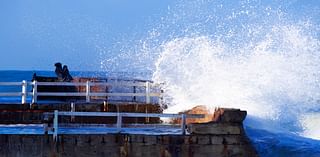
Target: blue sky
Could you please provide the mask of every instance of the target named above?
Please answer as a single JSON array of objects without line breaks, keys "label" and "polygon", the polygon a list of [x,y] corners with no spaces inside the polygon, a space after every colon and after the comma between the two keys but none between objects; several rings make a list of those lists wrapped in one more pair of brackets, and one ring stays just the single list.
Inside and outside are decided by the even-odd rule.
[{"label": "blue sky", "polygon": [[[101,61],[109,59],[113,57],[121,57],[118,53],[125,51],[120,49],[125,42],[129,42],[127,48],[144,37],[148,32],[162,24],[168,26],[162,26],[162,38],[172,35],[183,34],[185,30],[196,30],[196,32],[212,34],[216,33],[217,21],[226,26],[224,30],[228,31],[229,27],[236,27],[238,20],[246,20],[241,18],[231,21],[231,25],[227,25],[229,21],[224,21],[227,15],[240,8],[241,1],[207,0],[105,0],[96,0],[92,1],[86,0],[0,0],[0,70],[54,70],[53,64],[59,61],[68,65],[71,71],[95,71],[106,70],[101,68]],[[257,5],[255,9],[256,12],[262,11],[269,6],[272,6],[275,11],[278,7],[289,13],[291,18],[301,19],[310,15],[312,21],[320,24],[320,1],[316,0],[275,0],[271,1],[255,0],[245,0],[249,5]],[[220,3],[225,7],[219,10]],[[260,21],[264,22],[263,13]],[[118,59],[120,62],[126,62],[126,60]],[[168,18],[168,14],[171,18],[163,20],[163,18]],[[213,18],[209,22],[208,18]]]},{"label": "blue sky", "polygon": [[100,61],[101,57],[99,50],[97,50],[96,43],[103,42],[106,47],[111,47],[116,40],[137,34],[141,34],[145,31],[149,24],[150,19],[163,16],[172,2],[171,0],[152,1],[148,0],[97,0],[93,1],[83,0],[0,0],[0,70],[52,70],[54,62],[59,61],[69,65],[72,70],[87,70],[91,71],[100,70]]}]

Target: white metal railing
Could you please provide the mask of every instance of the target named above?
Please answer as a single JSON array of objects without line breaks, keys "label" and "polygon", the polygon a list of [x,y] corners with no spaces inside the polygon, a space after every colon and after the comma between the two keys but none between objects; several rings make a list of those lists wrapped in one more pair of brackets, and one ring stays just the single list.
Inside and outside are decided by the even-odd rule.
[{"label": "white metal railing", "polygon": [[0,96],[21,96],[21,103],[24,104],[26,103],[27,96],[28,94],[27,90],[28,82],[24,80],[21,82],[0,82],[0,86],[21,86],[21,92],[2,92],[1,91]]},{"label": "white metal railing", "polygon": [[[59,127],[58,122],[58,117],[61,116],[94,116],[98,117],[96,116],[102,117],[100,116],[109,117],[117,117],[116,128],[115,128],[119,134],[124,127],[122,127],[122,117],[154,117],[177,118],[181,118],[181,134],[185,134],[186,124],[186,119],[189,118],[204,118],[204,114],[173,114],[153,113],[131,113],[111,112],[61,112],[57,110],[55,110],[53,114],[53,140],[57,140],[58,131]],[[43,113],[46,115],[52,115],[52,113]]]},{"label": "white metal railing", "polygon": [[[41,82],[36,81],[30,82],[24,80],[21,82],[0,82],[0,86],[21,86],[21,92],[0,92],[0,96],[8,96],[6,97],[15,96],[21,96],[21,103],[23,104],[27,103],[27,96],[32,96],[32,103],[38,103],[38,96],[58,96],[63,97],[82,96],[86,98],[86,102],[91,102],[91,97],[109,97],[113,96],[126,97],[145,97],[145,103],[151,103],[151,97],[157,97],[160,104],[162,100],[162,92],[151,92],[151,87],[159,87],[159,84],[155,84],[148,81],[144,82],[116,82],[112,83],[102,82],[93,82],[89,81],[85,82]],[[136,93],[135,91],[131,93],[117,92],[118,93],[102,92],[92,92],[90,88],[95,86],[99,86],[112,87],[116,86],[127,87],[144,87],[146,92],[140,93]],[[82,86],[86,88],[85,92],[38,92],[38,86]],[[32,92],[27,92],[27,87],[32,86]]]}]

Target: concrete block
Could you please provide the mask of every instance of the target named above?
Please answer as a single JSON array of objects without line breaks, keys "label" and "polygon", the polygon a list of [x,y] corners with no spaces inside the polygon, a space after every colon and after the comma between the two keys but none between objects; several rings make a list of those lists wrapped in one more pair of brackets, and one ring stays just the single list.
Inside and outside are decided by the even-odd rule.
[{"label": "concrete block", "polygon": [[164,145],[170,144],[170,137],[168,136],[161,136],[161,144],[166,144]]},{"label": "concrete block", "polygon": [[192,124],[189,124],[188,127],[188,132],[191,134],[198,134],[215,135],[223,135],[234,134],[238,135],[242,133],[242,126],[241,124],[225,123],[196,123]]},{"label": "concrete block", "polygon": [[184,140],[184,144],[188,144],[186,145],[191,144],[196,144],[198,139],[197,140],[197,136],[191,135],[187,136],[185,136]]},{"label": "concrete block", "polygon": [[190,154],[194,157],[224,157],[225,153],[224,152],[224,146],[222,145],[195,145],[188,148],[192,150],[193,154]]},{"label": "concrete block", "polygon": [[129,142],[132,143],[144,143],[144,137],[146,136],[140,135],[129,135]]},{"label": "concrete block", "polygon": [[211,144],[210,140],[211,142],[210,136],[197,136],[198,142],[197,140],[197,144],[204,145]]},{"label": "concrete block", "polygon": [[211,138],[211,144],[215,145],[219,145],[223,144],[223,137],[221,136],[213,136],[209,137]]},{"label": "concrete block", "polygon": [[231,122],[242,123],[245,118],[247,114],[247,112],[246,111],[242,111],[239,109],[225,109],[224,112],[220,118],[220,122]]},{"label": "concrete block", "polygon": [[233,136],[228,136],[224,137],[227,144],[230,145],[240,145],[247,144],[249,143],[249,139],[247,138],[243,135],[244,136],[236,135],[231,135]]},{"label": "concrete block", "polygon": [[179,145],[184,144],[184,136],[178,135],[168,135],[169,137],[169,141],[170,139],[169,144],[172,145]]},{"label": "concrete block", "polygon": [[157,144],[157,137],[155,136],[144,136],[144,141],[145,145],[152,145]]},{"label": "concrete block", "polygon": [[116,141],[116,137],[113,135],[103,135],[101,141],[102,144],[105,145],[109,145],[107,146],[113,145],[117,145]]},{"label": "concrete block", "polygon": [[128,156],[133,157],[160,157],[161,153],[161,147],[160,149],[159,145],[145,145],[141,143],[136,143],[138,144],[130,144],[128,147]]},{"label": "concrete block", "polygon": [[241,135],[228,135],[222,136],[216,135],[218,136],[211,136],[211,143],[214,144],[222,144],[233,145],[248,144],[249,140],[245,137],[244,137]]}]

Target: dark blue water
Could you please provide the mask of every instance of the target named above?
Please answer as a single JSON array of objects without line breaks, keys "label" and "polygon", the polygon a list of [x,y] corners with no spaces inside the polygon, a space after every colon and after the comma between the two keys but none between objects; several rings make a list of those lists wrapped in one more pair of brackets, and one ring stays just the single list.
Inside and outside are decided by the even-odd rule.
[{"label": "dark blue water", "polygon": [[258,152],[261,157],[320,157],[320,141],[312,139],[299,136],[293,133],[275,133],[264,130],[258,128],[254,128],[246,126],[245,129],[248,136]]},{"label": "dark blue water", "polygon": [[[70,71],[70,74],[74,77],[79,77],[106,78],[111,78],[130,79],[149,79],[152,75],[148,73],[138,72],[140,73],[130,72],[116,72],[88,71]],[[56,76],[54,71],[12,71],[8,70],[10,71],[0,71],[0,82],[19,82],[23,80],[31,81],[34,73],[36,73],[38,77],[39,76],[43,76],[54,77]]]}]

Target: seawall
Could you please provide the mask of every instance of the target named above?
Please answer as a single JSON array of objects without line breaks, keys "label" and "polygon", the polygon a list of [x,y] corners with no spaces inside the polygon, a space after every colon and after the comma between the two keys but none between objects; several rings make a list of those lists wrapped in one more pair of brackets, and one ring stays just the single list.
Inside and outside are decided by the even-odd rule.
[{"label": "seawall", "polygon": [[[0,134],[0,156],[3,157],[85,157],[93,156],[104,157],[254,157],[258,156],[254,148],[251,144],[245,133],[242,122],[246,116],[246,111],[242,111],[237,109],[218,109],[213,116],[213,121],[206,123],[191,123],[187,125],[188,135],[149,135],[127,134],[97,134],[93,135],[85,134],[78,135],[62,134],[58,134],[57,142],[53,140],[53,136],[49,134],[35,135],[22,135],[24,134],[14,135]],[[29,114],[34,115],[31,111]]]},{"label": "seawall", "polygon": [[104,157],[230,157],[252,157],[257,156],[255,150],[252,148],[248,139],[240,135],[140,135],[118,134],[110,134],[108,135],[59,135],[59,139],[58,142],[54,142],[52,136],[44,135],[0,135],[0,154],[4,157],[53,157],[57,156],[66,157],[87,157],[91,156]]}]

